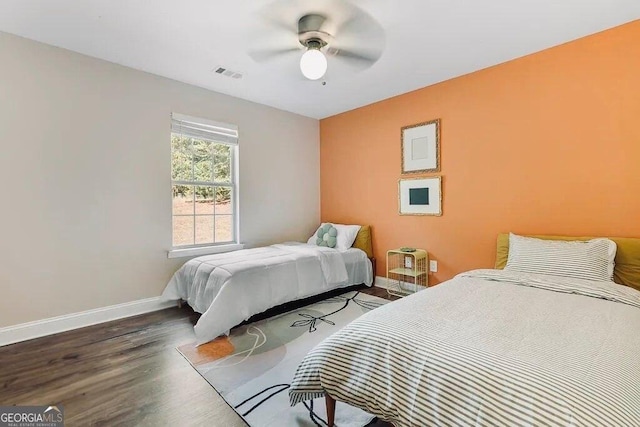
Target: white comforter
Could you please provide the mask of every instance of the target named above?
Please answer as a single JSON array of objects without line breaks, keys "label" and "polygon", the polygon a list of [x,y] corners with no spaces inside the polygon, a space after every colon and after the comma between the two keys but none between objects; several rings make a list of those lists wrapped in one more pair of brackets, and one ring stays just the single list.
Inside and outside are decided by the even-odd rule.
[{"label": "white comforter", "polygon": [[327,394],[392,422],[395,426],[512,426],[640,426],[640,292],[609,282],[599,282],[490,270],[479,270],[462,274],[448,282],[369,312],[318,345],[302,361],[289,390],[292,404]]},{"label": "white comforter", "polygon": [[200,257],[188,261],[175,273],[163,293],[163,298],[171,300],[184,299],[196,312],[203,313],[194,328],[198,344],[207,342],[222,334],[227,333],[231,328],[252,316],[278,305],[356,283],[349,283],[346,267],[341,253],[334,249],[298,243],[289,243]]}]

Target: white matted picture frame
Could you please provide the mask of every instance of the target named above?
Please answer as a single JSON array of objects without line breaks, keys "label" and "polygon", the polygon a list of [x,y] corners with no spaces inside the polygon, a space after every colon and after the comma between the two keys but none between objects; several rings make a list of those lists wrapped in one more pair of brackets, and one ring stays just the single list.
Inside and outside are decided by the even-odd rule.
[{"label": "white matted picture frame", "polygon": [[401,127],[401,174],[433,172],[440,172],[440,119],[437,119],[408,126]]},{"label": "white matted picture frame", "polygon": [[441,176],[434,176],[436,177],[399,179],[399,215],[423,215],[442,216],[442,181]]}]

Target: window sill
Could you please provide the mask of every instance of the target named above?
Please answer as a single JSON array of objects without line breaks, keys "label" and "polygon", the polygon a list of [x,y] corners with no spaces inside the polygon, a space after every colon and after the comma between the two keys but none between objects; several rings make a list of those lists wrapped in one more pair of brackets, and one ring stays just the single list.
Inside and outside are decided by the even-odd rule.
[{"label": "window sill", "polygon": [[167,257],[171,259],[171,258],[175,258],[196,256],[220,253],[229,252],[242,249],[244,248],[244,244],[224,244],[226,245],[213,246],[199,247],[179,249],[175,249],[168,251]]}]

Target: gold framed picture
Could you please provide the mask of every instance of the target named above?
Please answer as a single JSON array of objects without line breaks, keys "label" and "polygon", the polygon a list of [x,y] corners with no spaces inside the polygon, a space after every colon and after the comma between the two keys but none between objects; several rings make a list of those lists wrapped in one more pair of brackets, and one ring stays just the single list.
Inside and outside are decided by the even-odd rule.
[{"label": "gold framed picture", "polygon": [[442,216],[442,180],[440,175],[434,177],[399,179],[399,215],[423,215]]},{"label": "gold framed picture", "polygon": [[430,121],[403,127],[401,129],[401,173],[406,174],[435,172],[440,172],[440,119],[436,119]]}]

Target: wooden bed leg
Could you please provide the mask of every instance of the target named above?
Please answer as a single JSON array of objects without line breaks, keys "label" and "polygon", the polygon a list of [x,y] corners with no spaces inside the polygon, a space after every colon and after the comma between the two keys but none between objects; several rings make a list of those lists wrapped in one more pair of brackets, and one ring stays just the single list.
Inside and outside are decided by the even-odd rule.
[{"label": "wooden bed leg", "polygon": [[177,304],[177,306],[180,310],[182,307],[183,302],[182,299],[178,299]]},{"label": "wooden bed leg", "polygon": [[326,409],[327,415],[327,421],[328,427],[333,427],[334,425],[335,413],[335,407],[336,401],[332,397],[327,394],[325,394]]}]

